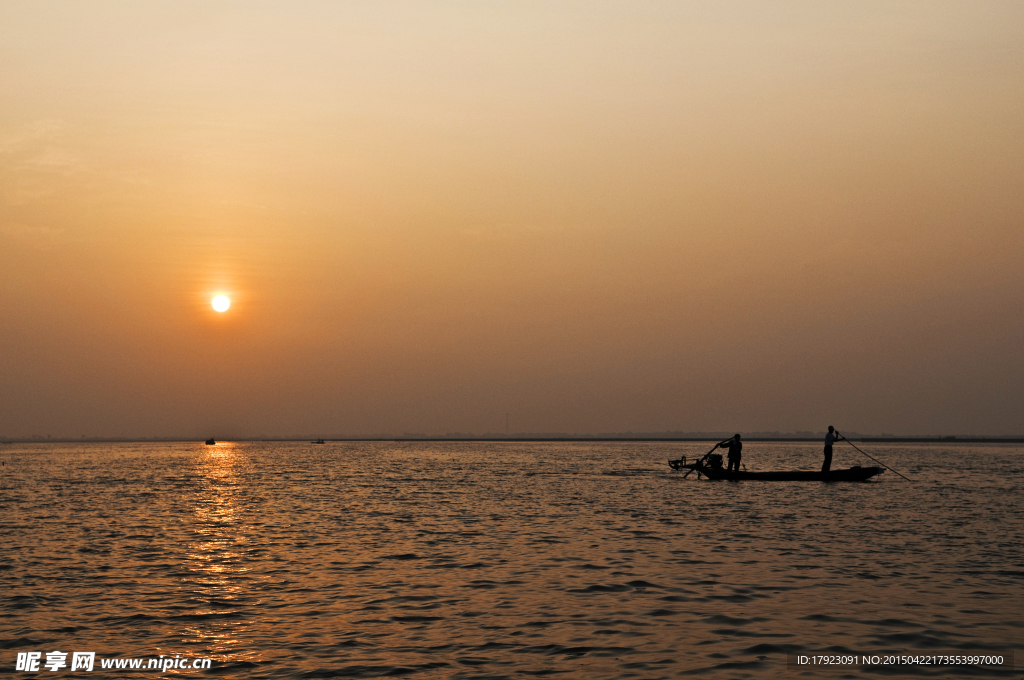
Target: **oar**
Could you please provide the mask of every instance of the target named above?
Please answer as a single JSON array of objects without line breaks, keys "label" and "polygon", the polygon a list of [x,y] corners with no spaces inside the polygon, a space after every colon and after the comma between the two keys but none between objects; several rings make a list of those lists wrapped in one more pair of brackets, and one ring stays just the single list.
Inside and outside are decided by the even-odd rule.
[{"label": "oar", "polygon": [[[902,478],[909,482],[910,480],[900,473],[891,468],[875,458],[871,456],[862,450],[847,439],[843,436],[843,440],[850,444],[854,448],[872,460],[878,463],[883,467],[893,472]],[[839,433],[836,429],[836,434],[840,434]]]}]

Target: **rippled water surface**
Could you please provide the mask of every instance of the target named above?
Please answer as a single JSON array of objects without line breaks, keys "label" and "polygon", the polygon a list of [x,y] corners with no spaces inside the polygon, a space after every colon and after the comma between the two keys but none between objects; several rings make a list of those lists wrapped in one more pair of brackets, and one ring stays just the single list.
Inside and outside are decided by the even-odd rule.
[{"label": "rippled water surface", "polygon": [[[189,676],[302,677],[526,677],[551,674],[577,678],[754,677],[857,677],[878,673],[984,677],[1016,676],[1012,669],[787,669],[787,654],[915,652],[1008,653],[1024,639],[1024,516],[1021,500],[1024,448],[1008,445],[874,445],[866,449],[915,481],[907,483],[890,473],[865,483],[714,482],[670,471],[665,460],[705,452],[704,443],[327,443],[322,445],[292,443],[9,445],[0,446],[0,670],[11,673],[18,650],[94,650],[101,656],[182,655],[214,659],[213,671],[188,671]],[[817,468],[821,456],[819,444],[748,442],[743,455],[748,469]],[[848,447],[838,448],[833,468],[872,463]]]}]

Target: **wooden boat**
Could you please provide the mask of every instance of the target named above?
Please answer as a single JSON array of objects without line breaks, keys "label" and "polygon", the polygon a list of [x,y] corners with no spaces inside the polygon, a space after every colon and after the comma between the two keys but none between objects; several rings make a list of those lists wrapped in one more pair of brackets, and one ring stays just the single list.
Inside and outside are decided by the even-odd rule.
[{"label": "wooden boat", "polygon": [[837,469],[826,472],[809,470],[773,471],[756,472],[746,471],[730,471],[721,466],[721,457],[717,455],[718,461],[699,459],[687,464],[685,458],[675,461],[669,461],[669,465],[675,470],[688,470],[687,475],[694,471],[698,472],[698,477],[703,475],[713,480],[729,480],[740,481],[744,480],[779,481],[823,481],[827,482],[850,481],[863,481],[882,473],[885,469],[877,466],[867,467],[856,466],[844,469]]}]

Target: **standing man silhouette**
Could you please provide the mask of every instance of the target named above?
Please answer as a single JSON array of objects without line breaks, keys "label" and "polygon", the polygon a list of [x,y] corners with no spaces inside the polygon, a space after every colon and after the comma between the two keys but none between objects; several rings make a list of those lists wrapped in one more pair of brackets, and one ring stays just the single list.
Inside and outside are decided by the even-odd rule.
[{"label": "standing man silhouette", "polygon": [[821,470],[824,473],[828,473],[830,470],[833,452],[833,445],[835,442],[845,439],[835,431],[833,426],[831,424],[828,428],[828,432],[825,438],[824,453],[824,461]]},{"label": "standing man silhouette", "polygon": [[727,471],[731,471],[735,468],[736,473],[740,471],[740,466],[742,446],[740,434],[737,433],[730,439],[718,445],[724,448],[728,447],[727,459],[728,457],[728,466]]}]

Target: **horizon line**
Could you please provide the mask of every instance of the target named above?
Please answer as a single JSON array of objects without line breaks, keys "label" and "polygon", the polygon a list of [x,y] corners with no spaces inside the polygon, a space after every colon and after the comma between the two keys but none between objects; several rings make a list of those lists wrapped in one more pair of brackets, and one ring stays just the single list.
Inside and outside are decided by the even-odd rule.
[{"label": "horizon line", "polygon": [[[217,443],[236,442],[304,442],[314,443],[345,442],[590,442],[702,442],[719,440],[724,435],[713,433],[694,433],[690,436],[660,436],[656,434],[626,433],[620,435],[569,435],[545,434],[460,436],[444,435],[421,435],[399,436],[392,435],[311,437],[307,436],[263,437],[227,437],[220,439],[213,438]],[[893,443],[1024,443],[1024,435],[905,435],[863,435],[852,433],[847,439],[864,442]],[[207,441],[201,437],[117,437],[45,438],[37,437],[0,438],[0,444],[79,443],[197,443]],[[745,442],[818,442],[824,435],[823,431],[821,435],[799,436],[788,435],[765,436],[761,433],[744,437]]]}]

